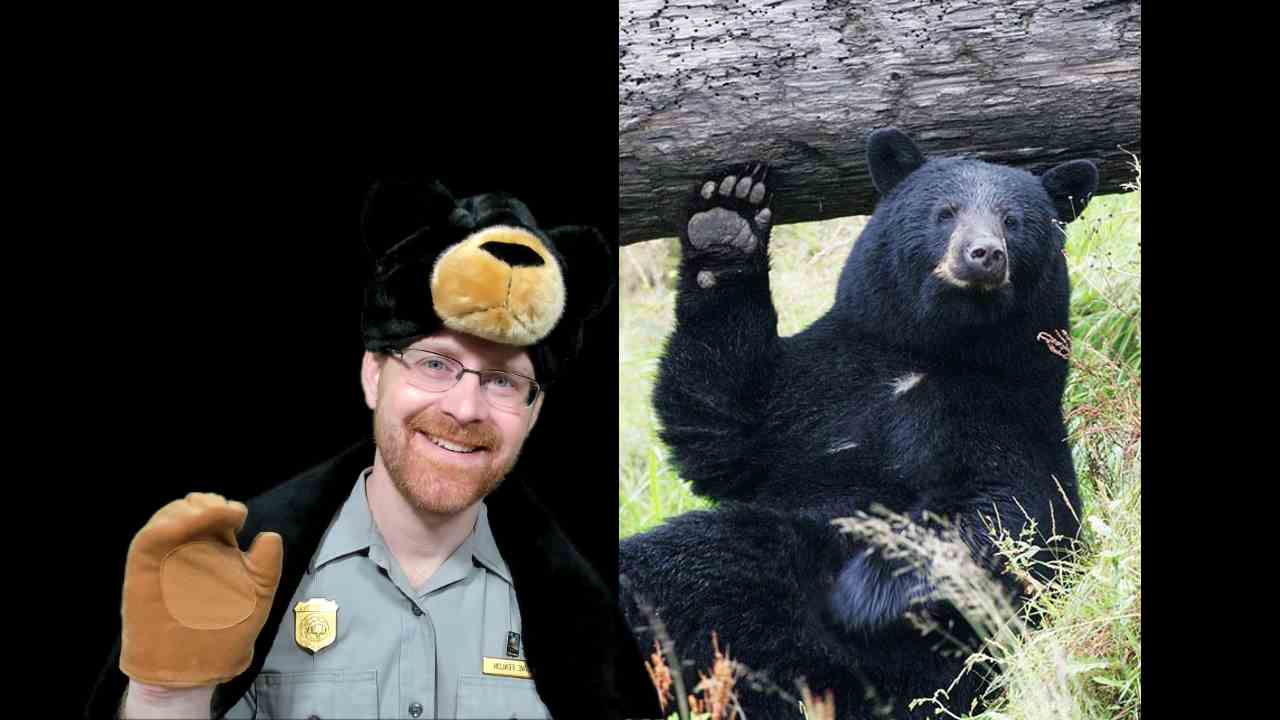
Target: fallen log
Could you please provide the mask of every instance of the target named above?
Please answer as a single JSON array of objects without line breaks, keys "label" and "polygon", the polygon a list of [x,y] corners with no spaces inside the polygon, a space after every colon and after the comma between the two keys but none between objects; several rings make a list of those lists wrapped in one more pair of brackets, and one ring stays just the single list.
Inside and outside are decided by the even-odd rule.
[{"label": "fallen log", "polygon": [[711,168],[757,160],[770,162],[776,223],[791,223],[870,213],[876,198],[865,164],[865,138],[876,128],[894,125],[909,134],[927,154],[961,154],[1040,172],[1065,159],[1090,158],[1099,164],[1101,193],[1115,192],[1134,177],[1131,154],[1140,155],[1140,1],[873,0],[858,2],[783,0],[777,2],[622,0],[619,19],[619,153],[620,243],[674,236],[678,214],[695,183]]}]

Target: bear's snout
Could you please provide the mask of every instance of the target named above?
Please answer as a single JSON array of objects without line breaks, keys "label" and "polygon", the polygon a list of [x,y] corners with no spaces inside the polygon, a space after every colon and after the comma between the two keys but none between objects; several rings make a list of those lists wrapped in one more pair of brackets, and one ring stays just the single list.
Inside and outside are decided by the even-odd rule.
[{"label": "bear's snout", "polygon": [[961,244],[960,265],[956,274],[963,280],[986,285],[1000,285],[1006,280],[1007,254],[1003,240],[989,236],[982,236]]},{"label": "bear's snout", "polygon": [[997,227],[995,214],[979,211],[962,213],[949,239],[947,250],[942,260],[933,272],[935,276],[956,287],[991,290],[1010,283],[1010,270],[1007,241],[1004,235]]}]

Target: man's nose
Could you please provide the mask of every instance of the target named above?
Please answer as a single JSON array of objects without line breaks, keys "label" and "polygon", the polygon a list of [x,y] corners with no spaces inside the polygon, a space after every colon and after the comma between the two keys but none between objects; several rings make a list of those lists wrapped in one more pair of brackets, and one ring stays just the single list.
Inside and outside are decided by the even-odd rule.
[{"label": "man's nose", "polygon": [[465,424],[483,418],[487,410],[487,402],[484,398],[479,376],[474,373],[465,372],[462,377],[452,388],[445,392],[439,404],[442,411],[450,415],[461,424]]}]

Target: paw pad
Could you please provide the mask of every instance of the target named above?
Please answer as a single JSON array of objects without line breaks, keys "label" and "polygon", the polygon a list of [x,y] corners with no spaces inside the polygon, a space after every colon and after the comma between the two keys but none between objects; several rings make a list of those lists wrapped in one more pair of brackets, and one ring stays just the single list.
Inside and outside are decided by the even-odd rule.
[{"label": "paw pad", "polygon": [[[695,249],[723,254],[752,255],[767,241],[772,218],[771,210],[765,206],[768,190],[765,181],[767,170],[764,165],[755,165],[746,172],[706,180],[699,186],[695,207],[687,228],[687,238]],[[715,283],[714,274],[705,278],[700,274],[697,279],[701,287],[712,287]]]}]

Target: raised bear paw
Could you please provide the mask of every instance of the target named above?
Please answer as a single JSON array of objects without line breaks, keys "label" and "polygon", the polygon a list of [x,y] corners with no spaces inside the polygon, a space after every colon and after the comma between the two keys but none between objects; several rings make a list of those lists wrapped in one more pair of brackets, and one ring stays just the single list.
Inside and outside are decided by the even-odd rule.
[{"label": "raised bear paw", "polygon": [[[700,259],[715,259],[729,261],[744,259],[765,252],[773,215],[767,205],[770,198],[765,182],[767,166],[758,164],[740,173],[709,179],[700,185],[694,198],[686,233],[693,255]],[[707,286],[700,276],[699,283]]]}]

